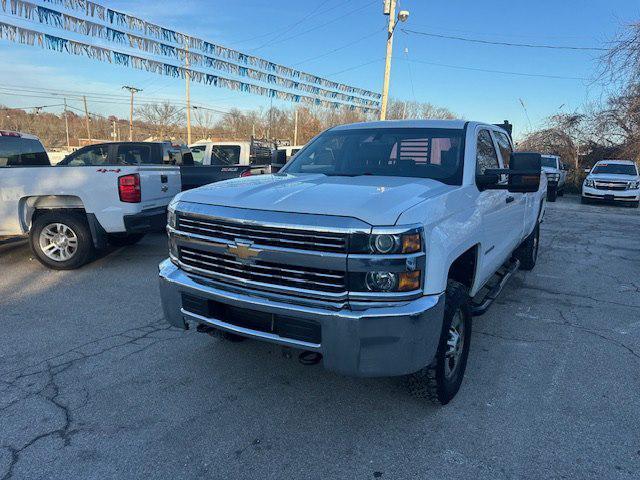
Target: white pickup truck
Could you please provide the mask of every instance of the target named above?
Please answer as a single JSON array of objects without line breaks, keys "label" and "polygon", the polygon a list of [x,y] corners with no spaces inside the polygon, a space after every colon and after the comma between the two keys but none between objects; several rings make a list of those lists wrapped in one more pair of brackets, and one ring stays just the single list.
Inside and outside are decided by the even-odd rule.
[{"label": "white pickup truck", "polygon": [[597,162],[591,170],[583,183],[581,200],[583,204],[598,201],[621,202],[636,208],[640,205],[640,176],[636,163],[630,160],[603,160]]},{"label": "white pickup truck", "polygon": [[307,144],[280,173],[220,182],[179,194],[170,204],[168,218],[169,258],[159,265],[162,304],[167,322],[183,329],[194,323],[199,331],[222,332],[229,338],[248,337],[302,350],[301,361],[322,361],[327,369],[354,376],[382,376],[409,375],[409,387],[416,394],[442,404],[449,402],[460,388],[469,350],[473,315],[484,313],[516,269],[533,269],[538,254],[539,226],[545,210],[546,181],[542,175],[540,154],[515,153],[508,132],[491,124],[460,121],[389,121],[344,125],[326,131]]},{"label": "white pickup truck", "polygon": [[547,200],[554,203],[559,195],[563,197],[566,185],[567,169],[566,165],[562,162],[560,157],[556,155],[542,155],[542,169],[546,176],[548,185],[547,192]]},{"label": "white pickup truck", "polygon": [[257,140],[253,138],[249,141],[206,141],[198,142],[189,146],[193,156],[193,165],[185,165],[181,167],[182,190],[187,190],[211,183],[229,179],[267,173],[271,173],[271,167],[274,151],[273,145],[266,141]]},{"label": "white pickup truck", "polygon": [[[55,166],[11,166],[0,169],[0,236],[13,236],[28,235],[32,249],[37,259],[52,269],[69,269],[78,268],[92,259],[95,250],[104,249],[108,244],[121,245],[134,243],[149,231],[163,228],[166,223],[166,209],[169,202],[180,190],[180,168],[170,164],[167,143],[135,143],[123,142],[93,145],[79,149]],[[5,150],[15,149],[0,138],[0,159],[5,155]]]}]

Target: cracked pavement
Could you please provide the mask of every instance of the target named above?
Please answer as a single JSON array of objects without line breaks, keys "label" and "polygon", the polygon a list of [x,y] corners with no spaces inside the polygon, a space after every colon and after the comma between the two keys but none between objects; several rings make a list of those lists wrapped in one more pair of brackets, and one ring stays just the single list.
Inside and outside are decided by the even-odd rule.
[{"label": "cracked pavement", "polygon": [[549,206],[542,232],[539,262],[533,272],[518,272],[486,315],[476,319],[466,379],[456,399],[444,409],[428,405],[407,395],[402,379],[353,379],[326,372],[320,366],[306,367],[283,355],[279,347],[250,341],[234,344],[206,335],[169,328],[163,321],[156,281],[157,264],[165,255],[166,243],[162,235],[149,235],[138,245],[117,250],[76,272],[47,271],[31,257],[25,243],[0,246],[0,479],[209,478],[504,478],[637,479],[640,468],[640,210],[619,207],[580,204],[576,197],[564,197]]}]

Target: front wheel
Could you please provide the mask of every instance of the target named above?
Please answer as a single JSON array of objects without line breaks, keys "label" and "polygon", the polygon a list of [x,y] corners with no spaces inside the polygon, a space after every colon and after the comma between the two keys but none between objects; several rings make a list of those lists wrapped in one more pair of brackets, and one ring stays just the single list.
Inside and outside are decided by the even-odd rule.
[{"label": "front wheel", "polygon": [[58,212],[53,211],[40,214],[34,220],[30,235],[30,245],[37,259],[47,267],[58,270],[65,270],[76,269],[90,261],[94,252],[93,239],[85,217],[80,213],[65,211]]},{"label": "front wheel", "polygon": [[443,326],[436,356],[430,365],[408,377],[408,384],[409,390],[414,397],[426,399],[435,404],[445,405],[451,401],[457,393],[461,385],[466,368],[472,331],[472,320],[467,289],[464,285],[454,281],[449,281],[445,295],[445,308]]}]

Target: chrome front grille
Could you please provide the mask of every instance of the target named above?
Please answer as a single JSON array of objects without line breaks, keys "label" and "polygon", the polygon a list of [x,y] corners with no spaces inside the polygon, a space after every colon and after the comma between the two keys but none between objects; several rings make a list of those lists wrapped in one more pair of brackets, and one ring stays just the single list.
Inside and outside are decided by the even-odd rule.
[{"label": "chrome front grille", "polygon": [[286,227],[285,228],[266,226],[243,222],[236,222],[211,218],[204,218],[187,215],[179,214],[177,218],[177,227],[180,231],[230,241],[240,239],[253,242],[257,245],[278,247],[302,250],[318,251],[332,253],[347,253],[348,234],[338,232],[319,231]]},{"label": "chrome front grille", "polygon": [[628,189],[628,182],[601,182],[595,181],[595,188],[599,190],[623,191]]},{"label": "chrome front grille", "polygon": [[223,280],[232,280],[237,279],[266,284],[305,290],[334,293],[346,293],[346,272],[280,264],[256,260],[248,264],[238,260],[236,256],[216,253],[191,247],[179,247],[179,259],[181,263],[188,267],[195,269],[197,274]]}]

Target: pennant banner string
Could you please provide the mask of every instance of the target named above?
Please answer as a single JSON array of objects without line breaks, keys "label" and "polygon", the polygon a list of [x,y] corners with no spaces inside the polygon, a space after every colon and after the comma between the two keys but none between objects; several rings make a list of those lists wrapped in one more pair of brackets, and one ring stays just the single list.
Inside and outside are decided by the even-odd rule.
[{"label": "pennant banner string", "polygon": [[318,106],[326,108],[344,108],[366,112],[377,112],[377,108],[348,104],[289,92],[211,74],[121,52],[107,48],[76,41],[0,22],[0,37],[14,42],[78,56],[83,56],[93,59],[118,65],[130,67],[176,78],[184,78],[188,75],[191,80],[207,85],[260,95],[285,101]]},{"label": "pennant banner string", "polygon": [[42,0],[48,3],[62,6],[67,9],[81,12],[89,17],[98,19],[111,25],[135,31],[164,42],[171,42],[194,49],[241,64],[248,65],[294,79],[314,84],[352,94],[378,100],[382,97],[380,93],[336,82],[311,74],[232,49],[150,23],[138,18],[106,7],[97,3],[87,0]]},{"label": "pennant banner string", "polygon": [[[379,101],[361,98],[356,96],[324,89],[317,86],[286,78],[270,73],[266,73],[249,67],[237,65],[233,63],[197,53],[189,52],[184,49],[114,29],[107,26],[76,17],[43,7],[24,0],[11,0],[10,13],[46,25],[76,33],[94,37],[120,44],[156,55],[172,57],[183,62],[188,57],[190,65],[208,68],[238,76],[266,83],[274,84],[280,87],[330,99],[370,107],[379,107]],[[6,7],[3,2],[2,8],[6,11]]]}]

